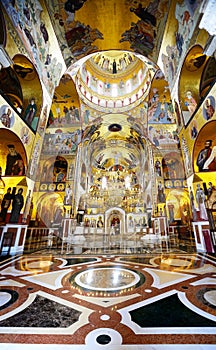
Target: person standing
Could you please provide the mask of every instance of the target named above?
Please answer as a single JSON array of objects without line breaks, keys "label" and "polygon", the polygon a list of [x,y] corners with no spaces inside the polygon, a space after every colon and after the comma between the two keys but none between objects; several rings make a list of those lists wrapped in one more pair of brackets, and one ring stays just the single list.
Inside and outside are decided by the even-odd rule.
[{"label": "person standing", "polygon": [[23,190],[21,187],[16,195],[15,193],[12,203],[12,209],[9,221],[11,223],[18,223],[21,209],[23,208],[24,203]]},{"label": "person standing", "polygon": [[0,217],[2,222],[5,222],[6,217],[8,209],[9,209],[12,199],[11,187],[10,186],[7,190],[7,191],[3,198],[1,205],[1,210]]}]

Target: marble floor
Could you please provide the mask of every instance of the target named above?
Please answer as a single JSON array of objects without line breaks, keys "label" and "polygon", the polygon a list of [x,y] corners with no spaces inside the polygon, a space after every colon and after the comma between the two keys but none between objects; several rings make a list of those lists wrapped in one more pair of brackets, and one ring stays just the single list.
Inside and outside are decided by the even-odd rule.
[{"label": "marble floor", "polygon": [[91,254],[86,253],[79,255],[68,253],[61,254],[55,249],[44,249],[38,252],[2,259],[0,266],[0,338],[1,350],[11,349],[22,350],[29,349],[76,350],[93,349],[132,350],[145,349],[152,350],[175,349],[180,350],[215,349],[216,339],[216,257],[194,252],[190,253],[176,249],[160,252],[120,254]]}]

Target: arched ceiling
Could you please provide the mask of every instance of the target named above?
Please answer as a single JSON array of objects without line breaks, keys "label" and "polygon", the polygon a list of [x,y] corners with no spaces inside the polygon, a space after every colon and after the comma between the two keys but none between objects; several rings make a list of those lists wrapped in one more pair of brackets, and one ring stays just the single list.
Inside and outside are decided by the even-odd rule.
[{"label": "arched ceiling", "polygon": [[130,0],[108,0],[104,1],[92,0],[54,0],[52,1],[47,1],[46,5],[51,16],[57,37],[68,65],[73,62],[93,52],[108,50],[112,49],[119,50],[131,50],[153,59],[156,63],[157,60],[170,7],[171,0],[142,0],[138,1]]},{"label": "arched ceiling", "polygon": [[[83,136],[84,155],[88,160],[93,173],[99,171],[108,171],[118,163],[123,168],[135,170],[144,164],[143,154],[146,147],[146,143],[144,135],[145,123],[147,126],[147,115],[144,111],[140,120],[140,109],[144,109],[144,100],[147,104],[150,96],[154,97],[155,91],[163,98],[162,103],[170,101],[170,94],[165,80],[157,65],[158,59],[163,42],[163,37],[170,8],[172,2],[168,0],[142,0],[138,1],[128,0],[108,0],[104,1],[92,0],[54,0],[46,4],[68,69],[56,91],[54,102],[61,103],[67,96],[67,102],[78,106],[80,104],[91,110],[95,110],[95,120],[91,119],[88,123],[82,124]],[[112,69],[115,61],[116,71]],[[152,84],[154,91],[150,91]],[[135,108],[139,109],[133,112]],[[69,78],[73,79],[74,83]]]}]

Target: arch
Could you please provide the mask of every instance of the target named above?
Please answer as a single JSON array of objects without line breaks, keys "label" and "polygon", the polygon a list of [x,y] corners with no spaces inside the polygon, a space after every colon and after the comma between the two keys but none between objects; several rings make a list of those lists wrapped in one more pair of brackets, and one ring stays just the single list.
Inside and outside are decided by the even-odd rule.
[{"label": "arch", "polygon": [[80,110],[79,112],[80,103],[74,82],[70,74],[65,73],[62,77],[58,85],[55,90],[50,112],[48,123],[48,128],[65,127],[79,127],[81,123]]},{"label": "arch", "polygon": [[22,88],[20,82],[16,73],[12,67],[7,67],[9,68],[2,68],[0,71],[1,90],[2,90],[1,94],[10,105],[20,113],[22,111],[23,107],[23,97]]},{"label": "arch", "polygon": [[109,232],[110,234],[110,221],[113,215],[114,216],[120,216],[120,235],[124,235],[126,233],[125,212],[124,210],[118,207],[111,207],[113,208],[109,208],[105,213],[105,232]]},{"label": "arch", "polygon": [[207,94],[209,89],[210,89],[216,78],[216,72],[215,57],[209,57],[203,70],[200,83],[200,96],[203,97]]},{"label": "arch", "polygon": [[64,157],[60,156],[57,155],[45,160],[42,166],[41,179],[41,181],[50,182],[65,182],[66,180],[68,166],[68,162],[67,161]]},{"label": "arch", "polygon": [[[13,68],[15,73],[18,78],[22,90],[23,100],[21,110],[17,109],[21,114],[22,118],[30,128],[36,131],[37,125],[41,110],[40,109],[43,104],[43,93],[41,84],[39,76],[32,62],[24,55],[20,54],[16,54],[13,58],[13,63],[14,61]],[[31,89],[33,85],[34,89]]]},{"label": "arch", "polygon": [[61,195],[55,192],[51,192],[53,193],[46,193],[42,194],[38,199],[37,197],[35,208],[35,212],[33,212],[33,216],[35,216],[36,220],[36,221],[40,221],[40,226],[50,227],[52,223],[52,221],[56,223],[56,224],[60,224],[62,219],[64,216],[64,208],[63,199]]},{"label": "arch", "polygon": [[[188,52],[183,63],[182,68],[180,73],[179,86],[179,101],[181,101],[181,106],[184,124],[186,125],[189,121],[194,113],[197,109],[201,98],[200,91],[200,86],[201,76],[207,61],[207,55],[203,54],[203,50],[202,46],[198,45],[194,45]],[[193,84],[190,84],[192,80]]]}]

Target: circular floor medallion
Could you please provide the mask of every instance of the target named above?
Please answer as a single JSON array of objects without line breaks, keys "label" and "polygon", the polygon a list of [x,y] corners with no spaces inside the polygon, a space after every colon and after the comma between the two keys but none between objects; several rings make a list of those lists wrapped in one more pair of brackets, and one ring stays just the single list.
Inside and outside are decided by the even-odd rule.
[{"label": "circular floor medallion", "polygon": [[208,291],[204,294],[205,301],[206,300],[210,305],[211,303],[211,305],[216,307],[216,290],[210,290]]},{"label": "circular floor medallion", "polygon": [[134,286],[140,282],[140,275],[131,270],[127,269],[114,267],[109,268],[105,268],[89,269],[80,273],[76,275],[75,280],[76,284],[83,288],[90,290],[99,291],[105,291],[107,292],[112,291],[116,291],[130,288]]}]

